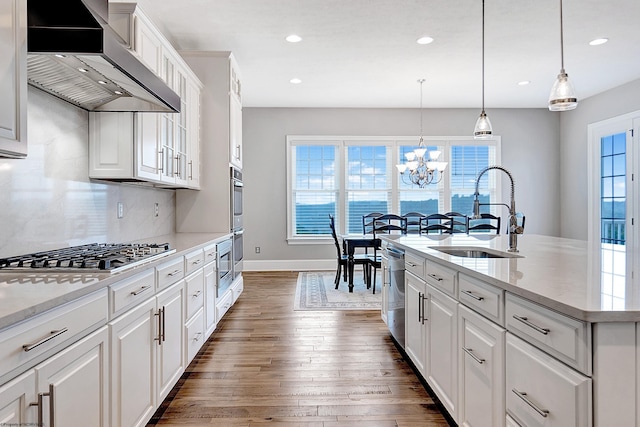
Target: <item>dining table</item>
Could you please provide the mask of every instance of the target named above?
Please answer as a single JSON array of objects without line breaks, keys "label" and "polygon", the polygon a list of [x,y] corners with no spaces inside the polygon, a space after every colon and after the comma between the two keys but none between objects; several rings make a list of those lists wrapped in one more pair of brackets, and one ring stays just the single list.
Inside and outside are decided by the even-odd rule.
[{"label": "dining table", "polygon": [[353,292],[354,284],[353,286],[354,268],[355,264],[354,260],[354,256],[356,248],[368,248],[379,249],[381,244],[381,239],[372,234],[356,235],[351,234],[342,236],[348,258],[347,264],[348,276],[348,286],[349,292]]}]

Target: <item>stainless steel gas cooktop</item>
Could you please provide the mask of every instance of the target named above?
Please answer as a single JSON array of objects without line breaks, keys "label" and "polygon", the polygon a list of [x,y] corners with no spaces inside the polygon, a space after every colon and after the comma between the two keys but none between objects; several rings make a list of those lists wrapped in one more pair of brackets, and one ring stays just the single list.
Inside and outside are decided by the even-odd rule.
[{"label": "stainless steel gas cooktop", "polygon": [[102,244],[94,243],[83,245],[5,258],[0,258],[0,272],[69,272],[88,273],[97,272],[114,273],[140,265],[168,255],[175,252],[175,249],[171,249],[168,243],[157,244],[153,243],[140,243],[130,244],[126,243],[110,244]]}]

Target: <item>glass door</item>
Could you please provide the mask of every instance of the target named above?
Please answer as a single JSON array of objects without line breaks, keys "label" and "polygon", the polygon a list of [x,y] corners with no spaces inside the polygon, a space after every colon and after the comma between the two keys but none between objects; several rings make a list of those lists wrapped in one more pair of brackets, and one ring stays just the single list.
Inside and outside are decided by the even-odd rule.
[{"label": "glass door", "polygon": [[640,199],[636,194],[635,178],[637,174],[634,158],[640,158],[635,151],[633,142],[633,119],[629,117],[621,117],[589,125],[590,162],[589,217],[589,241],[592,253],[592,276],[600,278],[600,290],[601,308],[610,310],[623,309],[627,298],[631,296],[627,286],[633,282],[634,273],[637,269],[633,254],[637,252],[636,243],[635,218],[639,217],[637,204]]}]

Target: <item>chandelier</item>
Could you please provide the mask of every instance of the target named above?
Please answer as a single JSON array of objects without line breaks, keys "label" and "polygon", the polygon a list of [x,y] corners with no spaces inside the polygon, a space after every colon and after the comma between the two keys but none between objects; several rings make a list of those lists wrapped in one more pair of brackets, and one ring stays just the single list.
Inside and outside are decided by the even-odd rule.
[{"label": "chandelier", "polygon": [[403,183],[416,185],[422,188],[430,184],[438,184],[442,179],[447,163],[438,161],[441,152],[436,150],[428,152],[424,144],[423,131],[423,94],[422,87],[425,79],[419,79],[420,87],[420,135],[418,147],[411,152],[405,154],[407,162],[396,166],[401,175]]}]

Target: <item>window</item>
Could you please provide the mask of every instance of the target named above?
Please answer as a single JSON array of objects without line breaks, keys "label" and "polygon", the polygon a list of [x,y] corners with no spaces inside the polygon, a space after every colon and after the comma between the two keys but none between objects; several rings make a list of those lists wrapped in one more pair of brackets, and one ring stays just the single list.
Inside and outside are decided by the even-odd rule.
[{"label": "window", "polygon": [[[468,214],[472,212],[476,175],[488,165],[499,164],[500,137],[487,141],[476,141],[468,137],[424,138],[428,151],[441,151],[440,160],[448,163],[443,179],[439,182],[420,188],[404,181],[394,166],[410,151],[417,147],[416,138],[404,137],[346,137],[336,138],[317,136],[287,136],[288,201],[288,240],[292,242],[325,241],[330,234],[327,215],[334,214],[338,233],[358,234],[362,232],[362,215],[372,212],[405,214],[411,212],[429,213],[456,211]],[[500,179],[489,173],[480,181],[481,202],[493,201],[499,192]]]}]

